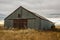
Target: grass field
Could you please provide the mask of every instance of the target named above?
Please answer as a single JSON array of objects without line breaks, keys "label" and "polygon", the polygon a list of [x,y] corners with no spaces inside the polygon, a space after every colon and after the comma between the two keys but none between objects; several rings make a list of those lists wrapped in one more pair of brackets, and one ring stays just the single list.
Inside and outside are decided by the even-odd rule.
[{"label": "grass field", "polygon": [[1,29],[0,32],[0,40],[60,40],[60,32],[50,31],[39,31],[31,29],[29,29],[21,30],[23,29],[19,30],[5,30],[1,28],[0,29]]},{"label": "grass field", "polygon": [[28,29],[24,29],[26,30],[0,30],[0,40],[60,40],[60,32],[56,32],[48,31],[40,31],[39,33],[39,31]]}]

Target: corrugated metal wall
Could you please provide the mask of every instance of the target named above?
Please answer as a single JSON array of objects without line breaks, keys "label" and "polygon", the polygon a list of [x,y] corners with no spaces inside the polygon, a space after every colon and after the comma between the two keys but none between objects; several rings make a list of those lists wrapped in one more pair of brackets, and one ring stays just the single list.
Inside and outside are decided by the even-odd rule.
[{"label": "corrugated metal wall", "polygon": [[41,29],[51,29],[51,27],[53,23],[49,22],[50,21],[41,20]]},{"label": "corrugated metal wall", "polygon": [[[41,29],[50,29],[52,24],[53,23],[51,23],[48,21],[43,20],[37,17],[29,12],[22,8],[19,9],[14,12],[9,16],[5,19],[5,27],[13,27],[13,20],[9,20],[11,19],[28,19],[28,23],[28,28]],[[22,16],[19,18],[18,18],[18,14],[21,14],[22,12]],[[33,18],[31,19],[28,18]]]},{"label": "corrugated metal wall", "polygon": [[5,28],[9,28],[8,29],[13,27],[13,20],[7,20],[9,19],[5,20],[4,25]]}]

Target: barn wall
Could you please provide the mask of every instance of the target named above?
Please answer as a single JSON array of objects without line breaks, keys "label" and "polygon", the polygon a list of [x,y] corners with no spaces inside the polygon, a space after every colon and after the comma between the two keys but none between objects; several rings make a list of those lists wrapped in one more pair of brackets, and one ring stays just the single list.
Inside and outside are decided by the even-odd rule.
[{"label": "barn wall", "polygon": [[36,16],[35,16],[31,13],[27,11],[24,9],[22,9],[22,18],[36,18]]},{"label": "barn wall", "polygon": [[7,28],[12,28],[13,26],[13,20],[5,20],[4,27]]},{"label": "barn wall", "polygon": [[17,10],[7,17],[7,19],[18,19],[18,14],[21,14],[20,10],[21,12],[21,8]]},{"label": "barn wall", "polygon": [[49,22],[50,21],[41,20],[41,29],[51,29],[51,27],[53,23]]},{"label": "barn wall", "polygon": [[[8,15],[7,19],[25,19],[31,18],[35,18],[36,16],[26,10],[22,8],[19,9],[14,12],[9,16]],[[21,16],[22,17],[18,18],[18,14],[21,14]]]},{"label": "barn wall", "polygon": [[20,10],[21,12],[21,8],[20,8],[14,12],[5,19],[4,26],[8,28],[14,27],[13,26],[13,20],[10,19],[18,19],[18,14],[21,14]]},{"label": "barn wall", "polygon": [[[51,23],[48,21],[47,21],[40,19],[31,13],[22,8],[19,9],[14,12],[12,12],[14,13],[6,18],[8,19],[5,19],[5,24],[4,22],[6,28],[7,27],[13,27],[13,20],[8,20],[10,19],[28,19],[28,28],[39,29],[51,29],[51,27],[52,23]],[[18,14],[21,14],[22,13],[21,17],[19,18],[18,18]],[[33,18],[31,19],[28,18]],[[22,9],[22,10],[21,11],[21,9]]]},{"label": "barn wall", "polygon": [[[13,27],[13,19],[28,19],[29,22],[28,23],[30,22],[30,23],[33,22],[32,24],[29,25],[30,26],[32,25],[34,27],[34,25],[32,25],[32,24],[36,23],[34,21],[35,19],[34,18],[36,18],[36,16],[33,15],[34,15],[24,9],[21,8],[12,13],[10,16],[9,16],[5,19],[5,25],[6,27]],[[22,13],[22,17],[18,18],[18,14],[21,14]],[[29,18],[32,18],[32,19],[29,19]],[[21,12],[21,11],[23,11]],[[12,20],[11,19],[12,19]],[[33,19],[34,19],[34,20]]]},{"label": "barn wall", "polygon": [[[31,13],[25,10],[25,9],[21,10],[23,11],[22,14],[23,15],[22,18],[25,19],[23,18],[27,19],[28,19],[28,29],[29,28],[38,29],[40,24],[38,23],[40,23],[40,19]],[[27,18],[31,18],[33,19],[29,19]]]},{"label": "barn wall", "polygon": [[29,20],[28,21],[28,27],[31,28],[35,29],[39,29],[40,25],[39,23],[42,22],[38,19],[40,18],[35,18],[37,19]]}]

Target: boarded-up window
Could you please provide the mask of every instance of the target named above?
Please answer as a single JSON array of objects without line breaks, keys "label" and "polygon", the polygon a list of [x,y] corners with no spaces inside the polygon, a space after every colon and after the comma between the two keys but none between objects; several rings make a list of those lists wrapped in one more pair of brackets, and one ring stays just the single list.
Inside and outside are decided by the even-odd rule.
[{"label": "boarded-up window", "polygon": [[20,16],[22,15],[18,14],[18,18],[22,17]]}]

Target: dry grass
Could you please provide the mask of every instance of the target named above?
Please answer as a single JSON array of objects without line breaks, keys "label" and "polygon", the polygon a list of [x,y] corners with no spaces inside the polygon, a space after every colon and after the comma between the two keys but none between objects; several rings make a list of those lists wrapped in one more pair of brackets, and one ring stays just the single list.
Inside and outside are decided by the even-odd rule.
[{"label": "dry grass", "polygon": [[0,40],[60,40],[60,32],[55,32],[49,31],[51,32],[47,31],[43,31],[37,32],[39,31],[28,29],[24,29],[26,30],[14,30],[16,31],[10,30],[0,30]]},{"label": "dry grass", "polygon": [[0,40],[60,40],[60,32],[57,32],[53,31],[55,32],[51,31],[39,31],[31,29],[19,30],[2,30],[2,28],[0,28],[1,29],[0,32]]}]

